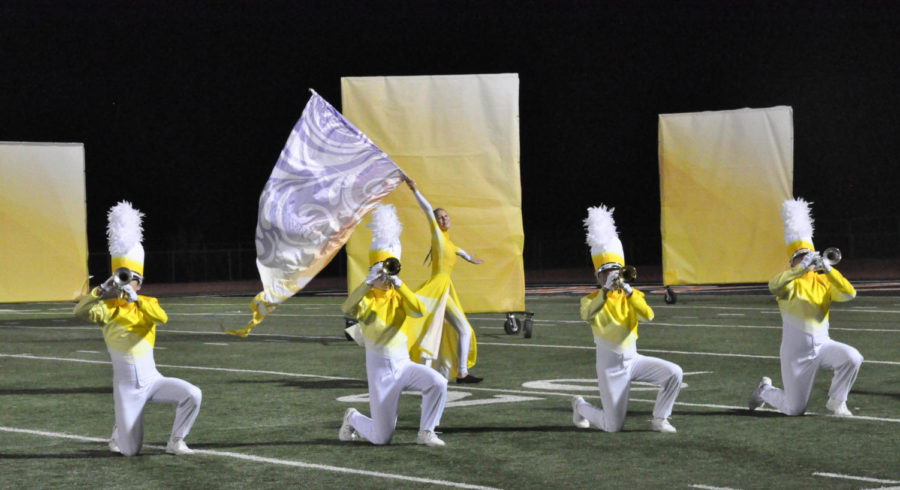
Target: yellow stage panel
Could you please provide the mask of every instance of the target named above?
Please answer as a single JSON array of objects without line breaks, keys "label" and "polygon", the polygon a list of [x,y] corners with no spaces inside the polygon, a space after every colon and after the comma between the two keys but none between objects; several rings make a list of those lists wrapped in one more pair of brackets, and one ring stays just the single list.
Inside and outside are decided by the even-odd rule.
[{"label": "yellow stage panel", "polygon": [[82,143],[34,143],[0,142],[0,243],[0,302],[62,301],[76,299],[86,287],[88,278],[84,165],[84,148]]},{"label": "yellow stage panel", "polygon": [[663,278],[666,285],[687,284],[766,282],[786,266],[780,210],[783,201],[792,197],[793,167],[793,124],[791,107],[778,106],[774,108],[659,115],[659,151],[663,264]]},{"label": "yellow stage panel", "polygon": [[[483,265],[474,265],[459,259],[453,273],[453,278],[463,306],[469,312],[519,311],[524,309],[523,232],[521,212],[521,190],[519,164],[518,74],[413,76],[405,77],[342,77],[342,113],[366,134],[402,168],[415,179],[420,190],[435,208],[444,207],[451,216],[450,239],[467,252],[485,260]],[[414,289],[423,284],[430,274],[430,267],[423,262],[430,247],[430,234],[425,216],[407,187],[402,185],[384,201],[396,205],[404,229],[401,239],[403,247],[403,280]],[[365,278],[371,234],[366,226],[359,226],[348,243],[348,281],[350,290]]]}]

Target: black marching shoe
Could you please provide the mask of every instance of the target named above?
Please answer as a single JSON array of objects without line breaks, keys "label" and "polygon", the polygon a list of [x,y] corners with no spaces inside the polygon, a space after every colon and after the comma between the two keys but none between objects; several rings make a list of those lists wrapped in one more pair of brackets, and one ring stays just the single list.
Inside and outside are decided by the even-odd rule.
[{"label": "black marching shoe", "polygon": [[484,378],[473,376],[475,375],[469,374],[465,377],[457,377],[456,380],[457,384],[471,384],[480,383]]}]

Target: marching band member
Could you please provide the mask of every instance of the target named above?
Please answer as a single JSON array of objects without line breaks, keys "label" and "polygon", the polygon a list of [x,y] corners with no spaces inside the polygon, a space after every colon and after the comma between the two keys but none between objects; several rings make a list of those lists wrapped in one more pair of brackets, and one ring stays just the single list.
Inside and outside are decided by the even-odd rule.
[{"label": "marching band member", "polygon": [[[404,175],[405,181],[413,192],[429,223],[432,233],[432,245],[429,253],[432,263],[432,275],[415,293],[425,301],[428,312],[419,323],[422,327],[413,329],[422,333],[424,337],[439,335],[433,342],[422,338],[412,348],[412,358],[418,362],[424,359],[437,360],[436,368],[448,378],[456,377],[456,383],[479,383],[484,379],[470,374],[467,369],[475,365],[477,354],[477,347],[475,334],[465,315],[451,278],[451,274],[458,256],[473,264],[482,264],[483,260],[467,253],[452,242],[449,237],[450,219],[449,214],[442,208],[434,209],[416,187],[414,180]],[[443,329],[445,320],[454,329]],[[428,349],[428,345],[436,345],[439,347]]]},{"label": "marching band member", "polygon": [[[124,200],[110,209],[108,229],[109,247],[114,275],[79,301],[74,310],[75,315],[102,326],[103,336],[113,364],[113,389],[115,416],[115,424],[109,446],[110,450],[128,456],[136,455],[142,447],[143,433],[143,412],[147,402],[177,404],[174,423],[165,452],[176,455],[193,454],[184,441],[199,414],[202,396],[199,388],[181,379],[165,377],[157,371],[153,354],[157,324],[167,323],[168,317],[156,298],[139,295],[143,280],[144,251],[142,245],[141,213]],[[126,278],[116,279],[122,272]]]},{"label": "marching band member", "polygon": [[[380,205],[373,212],[370,227],[374,236],[369,256],[371,266],[365,281],[351,293],[341,307],[345,314],[358,320],[359,325],[347,330],[354,338],[365,346],[371,417],[366,417],[353,408],[346,409],[339,432],[340,441],[355,441],[361,436],[375,445],[388,444],[392,437],[398,416],[399,402],[403,389],[422,391],[421,417],[416,444],[438,447],[446,445],[434,432],[434,428],[439,424],[447,395],[447,381],[434,370],[410,360],[405,322],[408,317],[419,317],[425,313],[425,307],[397,275],[401,253],[400,235],[402,228],[392,205]],[[396,260],[396,271],[389,271],[391,259]]]},{"label": "marching band member", "polygon": [[783,322],[780,356],[783,390],[773,387],[770,377],[763,377],[757,388],[751,395],[748,402],[749,409],[754,410],[768,403],[786,415],[802,415],[807,408],[816,374],[819,369],[833,370],[834,374],[829,391],[829,399],[825,406],[836,416],[845,417],[853,416],[846,406],[848,394],[857,376],[863,357],[854,347],[829,339],[829,312],[831,303],[852,300],[856,294],[854,287],[833,266],[832,262],[815,251],[812,241],[813,225],[808,201],[798,198],[785,201],[781,209],[790,268],[776,275],[769,283],[769,289],[777,299]]},{"label": "marching band member", "polygon": [[587,242],[590,246],[596,277],[601,289],[581,298],[581,318],[591,325],[596,347],[596,365],[602,409],[589,404],[580,395],[572,398],[573,422],[578,428],[588,428],[591,423],[607,433],[621,431],[625,421],[631,381],[642,381],[661,386],[653,410],[652,430],[664,433],[675,433],[676,429],[668,422],[676,397],[680,391],[683,373],[681,367],[671,362],[639,354],[636,349],[638,319],[653,320],[654,313],[644,299],[644,294],[619,278],[625,265],[623,248],[617,233],[611,209],[603,205],[588,209],[588,216],[584,223],[587,230]]}]

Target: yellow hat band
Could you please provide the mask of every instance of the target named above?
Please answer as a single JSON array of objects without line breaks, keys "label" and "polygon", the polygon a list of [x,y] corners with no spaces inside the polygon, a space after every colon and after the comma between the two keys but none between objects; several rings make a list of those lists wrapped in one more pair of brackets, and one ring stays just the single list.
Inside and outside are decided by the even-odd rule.
[{"label": "yellow hat band", "polygon": [[792,258],[797,251],[803,249],[807,249],[811,251],[816,251],[812,243],[808,241],[804,240],[797,240],[787,245],[787,252],[788,258]]},{"label": "yellow hat band", "polygon": [[624,257],[612,252],[603,252],[603,253],[592,256],[592,259],[595,271],[605,264],[610,263],[616,263],[624,267],[625,264]]},{"label": "yellow hat band", "polygon": [[118,267],[125,267],[142,276],[144,275],[144,267],[142,263],[138,262],[127,257],[122,256],[120,257],[112,257],[111,262],[111,268],[114,272]]},{"label": "yellow hat band", "polygon": [[369,252],[370,266],[374,264],[385,260],[390,257],[394,257],[393,253],[387,250],[370,250]]}]

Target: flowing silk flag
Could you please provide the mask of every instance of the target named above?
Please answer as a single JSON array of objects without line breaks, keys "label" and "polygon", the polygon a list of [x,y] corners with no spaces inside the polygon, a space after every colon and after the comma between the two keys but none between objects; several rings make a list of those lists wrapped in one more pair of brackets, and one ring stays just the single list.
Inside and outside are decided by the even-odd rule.
[{"label": "flowing silk flag", "polygon": [[363,217],[379,202],[399,185],[403,171],[365,135],[313,90],[299,121],[295,125],[260,197],[256,235],[257,265],[264,289],[250,302],[254,318],[243,328],[225,332],[244,337],[282,302],[300,291],[328,263],[347,241]]}]

